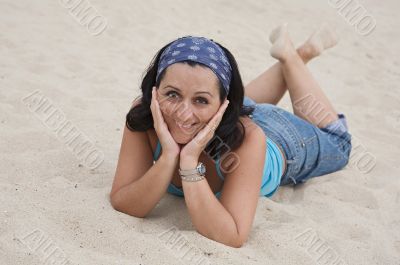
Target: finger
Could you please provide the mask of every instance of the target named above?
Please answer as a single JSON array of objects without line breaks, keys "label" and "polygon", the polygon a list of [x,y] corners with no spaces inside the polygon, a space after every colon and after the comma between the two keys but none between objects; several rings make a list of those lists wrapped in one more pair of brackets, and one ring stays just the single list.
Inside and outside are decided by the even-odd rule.
[{"label": "finger", "polygon": [[228,99],[227,101],[226,99],[223,104],[222,104],[217,112],[207,125],[209,129],[215,131],[222,119],[224,113],[229,103]]},{"label": "finger", "polygon": [[153,87],[152,90],[151,108],[153,115],[153,124],[154,126],[158,126],[160,119],[159,120],[159,115],[157,109],[157,101],[156,96],[157,96],[155,92],[155,87]]},{"label": "finger", "polygon": [[164,118],[163,112],[161,110],[160,104],[159,104],[157,91],[155,88],[154,92],[155,96],[155,109],[157,114],[157,118],[160,125],[161,127],[161,125],[165,125],[166,127],[166,124]]},{"label": "finger", "polygon": [[165,113],[169,114],[168,113],[168,104],[162,104],[164,99],[163,100],[162,98],[160,103],[159,96],[159,95],[156,87],[153,87],[154,91],[155,106],[158,113],[160,119],[163,120],[164,114]]},{"label": "finger", "polygon": [[163,118],[159,102],[157,97],[158,95],[157,96],[157,92],[156,90],[154,91],[155,97],[155,107],[157,114],[157,116],[160,122],[163,121]]},{"label": "finger", "polygon": [[229,104],[229,100],[225,99],[224,103],[220,106],[219,111],[218,111],[221,117],[221,119],[225,111]]},{"label": "finger", "polygon": [[215,133],[215,129],[208,126],[206,126],[196,135],[194,141],[195,139],[196,144],[197,144],[200,146],[204,146],[214,137]]},{"label": "finger", "polygon": [[215,133],[215,131],[219,125],[219,124],[222,119],[223,114],[227,107],[230,101],[226,100],[225,101],[222,105],[221,105],[219,109],[212,119],[209,122],[196,136],[194,140],[198,145],[202,145],[206,144],[210,140],[211,140]]},{"label": "finger", "polygon": [[[153,116],[155,116],[156,112],[155,114],[155,99],[154,88],[153,86],[152,90],[151,105],[150,103],[151,110],[153,114]],[[157,118],[155,117],[152,118]]]}]

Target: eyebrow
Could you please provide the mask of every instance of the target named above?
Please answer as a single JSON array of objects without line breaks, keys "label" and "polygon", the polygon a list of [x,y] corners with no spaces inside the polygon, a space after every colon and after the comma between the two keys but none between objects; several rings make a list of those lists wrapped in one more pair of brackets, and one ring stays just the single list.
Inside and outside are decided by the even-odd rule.
[{"label": "eyebrow", "polygon": [[[194,93],[196,94],[200,94],[204,93],[209,94],[212,98],[212,94],[206,91],[198,91]],[[164,87],[165,90],[166,88],[170,87],[179,91],[179,92],[183,92],[178,88],[170,85],[166,85],[168,86]]]}]

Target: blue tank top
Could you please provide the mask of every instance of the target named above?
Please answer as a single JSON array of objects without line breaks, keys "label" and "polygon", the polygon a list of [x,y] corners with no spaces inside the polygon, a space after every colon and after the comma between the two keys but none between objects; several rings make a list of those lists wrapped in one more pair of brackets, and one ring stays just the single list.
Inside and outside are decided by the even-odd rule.
[{"label": "blue tank top", "polygon": [[[263,177],[259,196],[264,196],[268,197],[272,196],[279,186],[280,184],[281,176],[283,172],[283,165],[284,159],[276,143],[272,141],[268,136],[267,139],[266,157],[263,171]],[[177,187],[171,182],[168,187],[167,192],[181,197],[185,197],[182,189]],[[218,153],[218,157],[216,161],[216,170],[219,177],[224,181],[224,177],[220,169],[220,156]],[[159,157],[161,150],[161,145],[159,141],[157,143],[156,150],[152,160],[156,161]],[[220,191],[215,193],[215,196],[219,198],[221,194]]]}]

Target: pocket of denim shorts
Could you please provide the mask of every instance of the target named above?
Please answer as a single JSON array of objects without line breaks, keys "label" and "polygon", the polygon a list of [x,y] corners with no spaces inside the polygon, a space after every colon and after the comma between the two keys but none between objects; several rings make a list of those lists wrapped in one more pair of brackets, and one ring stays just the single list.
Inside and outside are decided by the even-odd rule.
[{"label": "pocket of denim shorts", "polygon": [[308,170],[314,167],[316,167],[315,166],[317,162],[319,151],[319,144],[318,140],[317,135],[315,135],[303,140],[306,150],[306,156],[304,166],[305,169]]}]

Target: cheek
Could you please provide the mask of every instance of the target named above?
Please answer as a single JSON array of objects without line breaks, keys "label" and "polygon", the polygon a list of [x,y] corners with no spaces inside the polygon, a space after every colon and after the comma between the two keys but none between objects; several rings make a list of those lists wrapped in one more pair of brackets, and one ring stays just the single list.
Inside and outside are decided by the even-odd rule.
[{"label": "cheek", "polygon": [[215,115],[218,110],[219,107],[213,104],[210,104],[205,107],[199,108],[197,110],[198,114],[200,115],[206,119],[210,119]]},{"label": "cheek", "polygon": [[163,118],[165,122],[166,122],[168,126],[172,125],[174,123],[174,119],[167,113],[163,113]]},{"label": "cheek", "polygon": [[202,115],[204,121],[208,122],[209,121],[214,117],[218,110],[218,107],[217,109],[215,108],[208,108],[208,109],[204,111],[201,115]]},{"label": "cheek", "polygon": [[171,120],[174,114],[178,107],[178,105],[167,101],[164,102],[160,104],[160,109],[162,114],[164,118],[164,120]]}]

